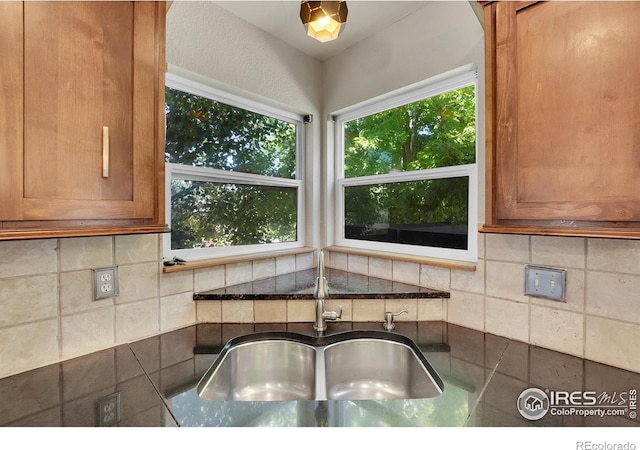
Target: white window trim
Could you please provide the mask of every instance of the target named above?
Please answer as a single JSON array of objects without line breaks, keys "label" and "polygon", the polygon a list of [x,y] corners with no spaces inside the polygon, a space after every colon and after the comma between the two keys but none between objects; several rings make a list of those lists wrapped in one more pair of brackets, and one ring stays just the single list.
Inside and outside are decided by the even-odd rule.
[{"label": "white window trim", "polygon": [[232,106],[242,108],[257,113],[270,116],[285,121],[302,124],[303,119],[302,115],[291,112],[230,93],[214,87],[171,73],[165,73],[165,86],[217,101]]},{"label": "white window trim", "polygon": [[305,247],[305,188],[302,176],[304,168],[304,129],[302,116],[232,94],[167,72],[165,82],[167,87],[179,90],[288,122],[295,124],[297,132],[296,141],[296,179],[290,179],[201,167],[170,163],[165,163],[165,208],[166,222],[171,228],[171,181],[176,179],[225,183],[232,183],[297,188],[297,240],[293,242],[248,245],[225,247],[217,247],[186,249],[171,249],[171,233],[163,235],[163,255],[167,258],[177,257],[187,260],[212,259],[219,257],[240,256],[260,252],[291,249]]},{"label": "white window trim", "polygon": [[[478,99],[477,72],[467,68],[461,73],[456,70],[452,76],[440,77],[435,81],[427,81],[424,85],[408,91],[383,96],[335,115],[335,147],[336,151],[335,166],[335,203],[336,207],[334,227],[335,245],[366,250],[386,251],[393,253],[471,262],[478,262],[478,175],[477,171],[478,139]],[[476,105],[476,162],[472,164],[368,176],[344,178],[344,123],[364,117],[470,85],[475,85]],[[404,244],[398,244],[351,239],[345,238],[344,187],[353,186],[449,178],[467,176],[469,180],[468,201],[468,226],[467,250],[451,249],[435,247]]]}]

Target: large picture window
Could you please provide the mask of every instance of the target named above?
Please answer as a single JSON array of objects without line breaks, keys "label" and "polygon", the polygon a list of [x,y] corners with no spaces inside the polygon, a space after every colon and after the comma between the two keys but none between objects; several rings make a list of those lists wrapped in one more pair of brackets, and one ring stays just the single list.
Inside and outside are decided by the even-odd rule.
[{"label": "large picture window", "polygon": [[336,116],[337,175],[338,208],[336,232],[338,244],[353,247],[468,261],[476,261],[477,255],[476,87],[476,73],[463,73],[414,90],[380,100]]},{"label": "large picture window", "polygon": [[215,90],[206,86],[168,74],[166,82],[166,144],[165,148],[167,219],[172,230],[164,245],[164,255],[195,259],[301,246],[302,184],[299,178],[302,135],[301,117]]}]

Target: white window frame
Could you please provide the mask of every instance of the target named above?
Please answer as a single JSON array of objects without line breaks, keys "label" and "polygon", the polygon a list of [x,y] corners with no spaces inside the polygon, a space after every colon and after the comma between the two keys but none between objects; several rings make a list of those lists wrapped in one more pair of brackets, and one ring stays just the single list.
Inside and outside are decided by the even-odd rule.
[{"label": "white window frame", "polygon": [[187,260],[210,259],[219,257],[238,256],[260,252],[283,250],[303,247],[305,242],[304,203],[305,195],[302,175],[304,166],[304,137],[303,116],[238,96],[174,74],[166,73],[165,86],[264,115],[276,118],[296,125],[296,179],[290,179],[252,174],[172,163],[165,163],[165,210],[166,222],[171,228],[171,180],[188,180],[208,182],[228,183],[297,188],[297,238],[294,242],[186,249],[171,249],[171,233],[163,235],[163,255],[167,258],[177,257]]},{"label": "white window frame", "polygon": [[[334,228],[335,244],[344,247],[409,255],[470,262],[477,262],[478,244],[478,178],[477,169],[478,147],[478,94],[477,71],[467,69],[463,71],[417,86],[412,89],[386,95],[368,102],[363,106],[357,106],[335,115],[335,147],[336,151],[335,168],[336,177],[335,186],[336,209]],[[475,86],[476,124],[476,162],[472,164],[366,176],[344,178],[344,123],[354,120],[470,85]],[[344,188],[354,186],[450,178],[454,177],[468,177],[469,186],[468,193],[468,227],[467,250],[405,244],[399,244],[351,239],[345,238]]]}]

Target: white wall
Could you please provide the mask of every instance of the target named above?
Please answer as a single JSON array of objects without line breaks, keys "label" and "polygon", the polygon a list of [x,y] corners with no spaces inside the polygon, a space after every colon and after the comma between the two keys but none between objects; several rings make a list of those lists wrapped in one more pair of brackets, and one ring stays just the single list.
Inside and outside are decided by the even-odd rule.
[{"label": "white wall", "polygon": [[481,68],[483,64],[483,30],[470,5],[465,1],[436,1],[427,3],[423,8],[325,62],[324,71],[324,109],[326,113],[331,113],[397,89],[405,87],[470,63],[475,63]]},{"label": "white wall", "polygon": [[212,2],[177,1],[173,3],[167,15],[166,51],[168,65],[182,68],[209,78],[213,82],[267,101],[298,113],[309,113],[314,111],[322,101],[322,67],[321,63],[248,23]]}]

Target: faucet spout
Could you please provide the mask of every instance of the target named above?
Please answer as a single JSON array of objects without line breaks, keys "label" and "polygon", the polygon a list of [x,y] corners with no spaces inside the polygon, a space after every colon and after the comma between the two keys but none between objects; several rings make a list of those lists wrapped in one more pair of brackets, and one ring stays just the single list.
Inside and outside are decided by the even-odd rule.
[{"label": "faucet spout", "polygon": [[315,305],[315,322],[313,326],[314,329],[319,336],[327,329],[326,320],[337,320],[341,318],[342,314],[342,306],[339,307],[339,312],[325,310],[325,301],[329,294],[328,284],[325,276],[324,263],[324,255],[322,250],[320,250],[318,256],[318,274],[314,291]]},{"label": "faucet spout", "polygon": [[324,258],[323,251],[320,249],[318,257],[318,268],[316,281],[314,293],[314,298],[325,300],[328,296],[328,284],[325,275],[324,262]]}]

